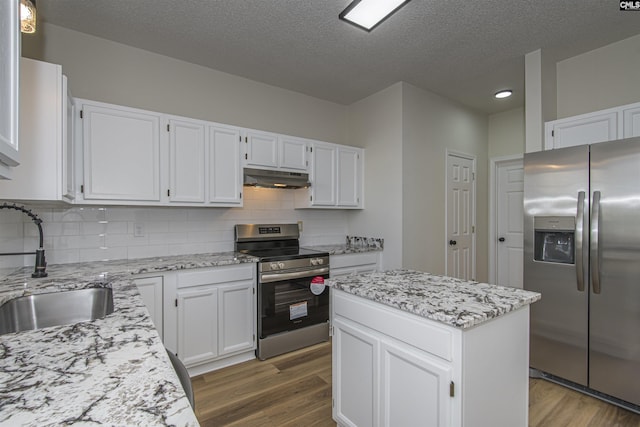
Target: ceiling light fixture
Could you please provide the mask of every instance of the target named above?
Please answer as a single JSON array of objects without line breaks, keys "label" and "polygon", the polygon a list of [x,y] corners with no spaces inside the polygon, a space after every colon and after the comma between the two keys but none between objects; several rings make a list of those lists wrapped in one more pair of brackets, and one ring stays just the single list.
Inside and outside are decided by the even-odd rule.
[{"label": "ceiling light fixture", "polygon": [[367,31],[371,31],[390,16],[411,0],[353,0],[339,15],[339,19],[343,20],[349,23]]},{"label": "ceiling light fixture", "polygon": [[495,98],[500,99],[507,98],[511,96],[513,92],[511,92],[513,91],[508,89],[506,90],[502,90],[495,93],[494,96]]},{"label": "ceiling light fixture", "polygon": [[36,13],[35,0],[20,0],[20,9],[21,31],[23,33],[27,33],[31,34],[36,32]]}]

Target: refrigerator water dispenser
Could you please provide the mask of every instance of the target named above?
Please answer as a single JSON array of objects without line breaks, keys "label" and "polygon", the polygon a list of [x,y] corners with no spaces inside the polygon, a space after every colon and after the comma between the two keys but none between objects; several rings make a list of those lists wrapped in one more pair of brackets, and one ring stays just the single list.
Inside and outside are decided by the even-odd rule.
[{"label": "refrigerator water dispenser", "polygon": [[536,216],[534,219],[534,260],[545,262],[567,264],[574,264],[575,260],[574,256],[575,252],[574,244],[575,222],[575,217],[571,216]]}]

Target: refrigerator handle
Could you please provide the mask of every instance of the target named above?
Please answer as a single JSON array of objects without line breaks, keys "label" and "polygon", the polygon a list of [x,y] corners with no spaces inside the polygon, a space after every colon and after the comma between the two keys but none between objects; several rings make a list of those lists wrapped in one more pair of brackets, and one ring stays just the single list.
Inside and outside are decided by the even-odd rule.
[{"label": "refrigerator handle", "polygon": [[591,223],[591,247],[590,258],[592,287],[594,294],[601,294],[600,271],[600,255],[599,248],[600,226],[600,205],[601,191],[593,191]]},{"label": "refrigerator handle", "polygon": [[575,240],[575,244],[576,258],[575,263],[577,283],[577,290],[581,292],[585,291],[584,278],[584,267],[583,246],[584,238],[583,240],[584,226],[584,212],[585,192],[581,190],[578,194],[577,213],[576,217]]}]

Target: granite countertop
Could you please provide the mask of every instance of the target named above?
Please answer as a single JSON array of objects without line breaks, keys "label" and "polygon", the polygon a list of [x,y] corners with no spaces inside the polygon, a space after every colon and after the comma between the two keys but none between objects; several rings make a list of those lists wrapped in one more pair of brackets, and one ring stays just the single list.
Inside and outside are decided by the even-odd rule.
[{"label": "granite countertop", "polygon": [[516,288],[492,285],[410,270],[393,270],[383,272],[339,277],[328,281],[334,288],[411,313],[461,329],[467,329],[508,313],[540,299],[541,294]]},{"label": "granite countertop", "polygon": [[358,253],[374,252],[383,251],[383,247],[367,246],[357,247],[346,244],[334,244],[330,245],[323,245],[305,246],[306,249],[309,249],[322,252],[327,252],[331,255],[336,255]]},{"label": "granite countertop", "polygon": [[0,335],[0,425],[56,426],[79,423],[89,425],[97,424],[143,426],[165,425],[198,426],[197,421],[144,304],[132,280],[132,274],[254,262],[256,258],[231,252],[89,263],[52,265],[47,267],[49,277],[38,279],[30,278],[32,268],[26,267],[2,276],[0,280],[0,303],[17,296],[101,286],[113,288],[114,313],[94,321]]}]

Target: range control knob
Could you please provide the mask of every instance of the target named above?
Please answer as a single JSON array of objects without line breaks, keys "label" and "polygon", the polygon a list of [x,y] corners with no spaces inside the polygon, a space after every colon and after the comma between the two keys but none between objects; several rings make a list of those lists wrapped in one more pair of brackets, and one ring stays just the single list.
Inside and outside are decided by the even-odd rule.
[{"label": "range control knob", "polygon": [[324,261],[322,258],[317,258],[317,264],[319,265],[323,265]]},{"label": "range control knob", "polygon": [[272,262],[274,263],[270,263],[270,269],[273,270],[277,270],[278,268],[278,263]]},{"label": "range control knob", "polygon": [[311,258],[310,261],[311,265],[314,266],[318,265],[318,260],[315,258]]},{"label": "range control knob", "polygon": [[282,269],[286,266],[285,265],[283,262],[279,262],[278,265],[279,268]]}]

